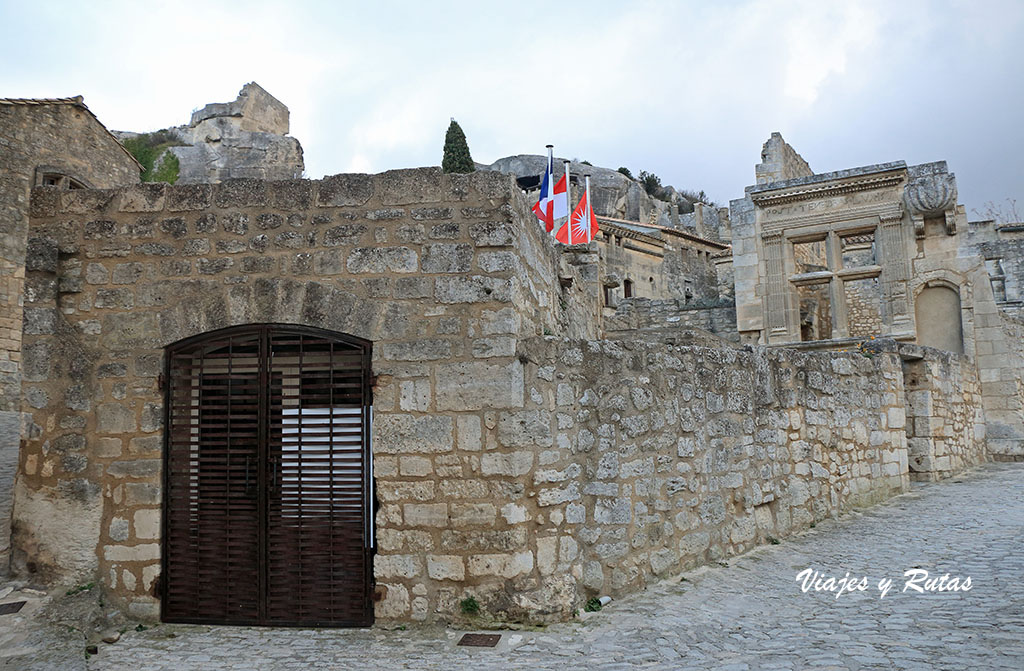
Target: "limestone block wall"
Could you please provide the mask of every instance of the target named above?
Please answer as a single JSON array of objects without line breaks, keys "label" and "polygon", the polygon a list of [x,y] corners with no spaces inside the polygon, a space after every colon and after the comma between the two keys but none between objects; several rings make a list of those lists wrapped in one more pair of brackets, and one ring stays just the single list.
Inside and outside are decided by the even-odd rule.
[{"label": "limestone block wall", "polygon": [[987,459],[985,417],[980,382],[977,369],[966,357],[930,348],[901,345],[907,405],[907,436],[910,477],[916,480],[934,480],[948,477]]},{"label": "limestone block wall", "polygon": [[509,429],[504,414],[523,408],[528,399],[516,343],[523,336],[559,330],[557,253],[535,228],[525,200],[508,176],[495,173],[444,176],[435,168],[366,175],[341,175],[315,182],[235,180],[218,185],[145,185],[119,190],[58,191],[44,187],[33,192],[25,316],[25,404],[33,419],[21,456],[14,517],[15,560],[21,570],[55,578],[98,577],[111,599],[139,617],[156,617],[155,580],[159,570],[163,397],[158,382],[164,346],[186,337],[239,323],[285,323],[317,326],[373,341],[375,475],[379,501],[377,579],[387,596],[377,605],[380,618],[423,618],[461,593],[451,587],[466,576],[500,586],[522,566],[480,558],[509,552],[526,564],[528,524],[520,514],[524,458],[490,451]]},{"label": "limestone block wall", "polygon": [[782,138],[781,133],[773,132],[770,137],[763,145],[761,155],[761,162],[755,166],[756,184],[765,184],[813,175],[810,165]]},{"label": "limestone block wall", "polygon": [[773,537],[780,538],[848,508],[877,501],[905,490],[909,483],[902,370],[894,345],[869,357],[850,353],[811,353],[761,348],[750,350],[677,347],[638,341],[571,341],[548,338],[524,344],[528,399],[517,425],[536,425],[532,440],[521,436],[522,463],[533,463],[526,517],[533,520],[539,577],[568,574],[577,578],[580,597],[636,591],[653,578],[747,550]]},{"label": "limestone block wall", "polygon": [[[985,411],[987,445],[992,458],[999,460],[1024,460],[1024,345],[1022,339],[1024,328],[1021,321],[1002,311],[993,299],[992,290],[980,257],[971,257],[980,263],[973,269],[973,282],[974,308],[970,324],[973,329],[973,343],[976,354],[975,360],[981,385]],[[965,332],[968,325],[965,320]]]},{"label": "limestone block wall", "polygon": [[640,298],[622,300],[613,316],[605,318],[604,327],[606,332],[618,332],[638,329],[661,328],[696,328],[711,332],[727,340],[735,342],[740,338],[736,326],[736,307],[728,301],[716,301],[710,305],[692,304],[679,299],[652,300]]},{"label": "limestone block wall", "polygon": [[988,424],[989,450],[995,460],[1024,461],[1024,315],[1017,317],[1004,313],[1000,319],[1000,330],[1003,337],[993,345],[993,351],[1002,357],[1004,364],[998,371],[998,379],[995,371],[981,373],[995,379],[988,386],[989,395],[985,399]]},{"label": "limestone block wall", "polygon": [[79,100],[68,99],[54,104],[29,104],[25,101],[0,100],[0,575],[6,574],[8,566],[11,504],[21,428],[22,298],[24,286],[30,191],[38,171],[65,174],[91,186],[106,187],[139,182],[139,170],[134,161]]},{"label": "limestone block wall", "polygon": [[877,279],[868,279],[849,282],[845,283],[844,291],[850,336],[862,338],[874,336],[878,338],[883,332],[884,326],[882,318],[882,297],[880,285]]},{"label": "limestone block wall", "polygon": [[969,223],[966,239],[962,241],[963,252],[980,255],[985,261],[995,299],[1001,310],[1019,318],[1024,316],[1024,224],[1007,224],[997,227],[994,221],[989,220]]}]

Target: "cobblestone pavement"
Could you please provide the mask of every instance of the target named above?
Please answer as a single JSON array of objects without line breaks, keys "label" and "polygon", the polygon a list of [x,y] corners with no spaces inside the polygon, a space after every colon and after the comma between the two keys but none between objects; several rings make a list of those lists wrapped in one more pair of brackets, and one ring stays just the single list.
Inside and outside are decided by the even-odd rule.
[{"label": "cobblestone pavement", "polygon": [[[102,646],[87,664],[92,671],[290,670],[307,669],[567,669],[714,669],[724,671],[755,669],[1024,669],[1024,464],[990,464],[954,479],[915,487],[913,492],[867,510],[824,523],[806,533],[715,566],[695,571],[616,602],[581,622],[556,625],[541,631],[505,632],[498,650],[455,648],[460,632],[436,627],[411,627],[407,630],[300,630],[162,625],[143,632],[128,631],[117,644]],[[829,576],[868,576],[868,591],[835,596],[824,592],[803,593],[795,576],[807,567]],[[935,575],[972,577],[970,592],[903,593],[904,571],[917,567]],[[880,600],[877,582],[886,576],[894,581],[891,591]]]}]

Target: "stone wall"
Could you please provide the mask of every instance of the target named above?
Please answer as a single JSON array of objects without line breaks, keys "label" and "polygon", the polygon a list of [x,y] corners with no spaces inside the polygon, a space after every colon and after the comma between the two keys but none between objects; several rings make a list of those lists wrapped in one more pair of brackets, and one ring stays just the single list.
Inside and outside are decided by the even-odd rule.
[{"label": "stone wall", "polygon": [[665,328],[695,328],[713,333],[726,340],[738,342],[735,306],[726,301],[716,301],[709,303],[688,303],[680,299],[653,300],[641,298],[621,300],[614,315],[604,319],[604,328],[607,333],[632,331],[638,329]]},{"label": "stone wall", "polygon": [[1010,224],[997,227],[994,221],[969,222],[967,241],[962,245],[966,252],[979,255],[984,259],[992,287],[995,301],[1004,312],[1012,316],[1024,317],[1024,224]]},{"label": "stone wall", "polygon": [[[60,192],[46,187],[34,191],[25,327],[26,401],[33,422],[22,453],[14,519],[15,560],[20,569],[47,577],[98,576],[111,599],[139,617],[155,617],[154,582],[159,568],[163,397],[157,382],[164,347],[183,338],[238,323],[286,323],[317,326],[373,341],[375,474],[379,501],[377,577],[387,596],[377,605],[380,618],[423,618],[447,600],[461,568],[484,584],[503,584],[511,569],[467,557],[497,553],[525,538],[530,525],[517,518],[523,462],[495,454],[482,455],[508,427],[501,414],[524,407],[523,365],[516,353],[519,338],[563,329],[557,253],[541,233],[522,223],[534,219],[509,176],[499,174],[443,175],[436,168],[368,175],[340,175],[317,182],[232,180],[220,185],[143,185],[124,190]],[[404,579],[412,554],[427,564],[415,583]],[[499,531],[491,528],[499,513],[512,527]]]},{"label": "stone wall", "polygon": [[216,118],[229,118],[243,131],[268,133],[285,136],[289,131],[290,114],[287,107],[255,82],[251,82],[243,86],[235,100],[229,103],[211,103],[192,113],[189,126],[197,127],[204,121]]},{"label": "stone wall", "polygon": [[755,166],[756,185],[766,184],[809,176],[814,174],[809,165],[782,137],[780,133],[774,131],[768,140],[764,143],[761,154],[761,163]]},{"label": "stone wall", "polygon": [[0,101],[0,261],[0,575],[6,575],[8,564],[12,488],[17,461],[21,424],[22,300],[24,285],[30,190],[40,172],[63,174],[90,186],[105,187],[139,182],[139,169],[135,162],[77,98],[53,104],[32,104],[28,101]]},{"label": "stone wall", "polygon": [[611,303],[605,307],[614,307],[625,298],[625,281],[630,281],[632,297],[652,299],[678,299],[694,302],[718,299],[720,291],[716,265],[711,259],[711,253],[697,246],[687,246],[686,240],[670,236],[666,243],[658,240],[659,244],[652,244],[653,238],[635,239],[606,232],[599,247],[602,264],[602,278],[610,281]]},{"label": "stone wall", "polygon": [[731,223],[729,217],[729,208],[710,206],[699,202],[693,204],[694,211],[689,213],[682,213],[678,215],[678,223],[677,228],[685,229],[699,236],[726,242],[731,242]]},{"label": "stone wall", "polygon": [[1002,339],[993,344],[994,356],[1000,356],[1004,363],[998,369],[980,372],[990,378],[986,398],[987,436],[991,455],[995,460],[1024,461],[1024,373],[1024,318],[1003,314],[999,321]]},{"label": "stone wall", "polygon": [[881,336],[884,326],[882,317],[883,301],[880,284],[876,278],[849,281],[844,283],[844,290],[850,337],[860,338],[877,337]]},{"label": "stone wall", "polygon": [[[531,393],[523,411],[499,413],[496,426],[500,446],[517,448],[509,456],[530,479],[524,514],[532,523],[530,548],[535,554],[539,581],[569,574],[578,580],[579,598],[600,594],[621,594],[639,589],[654,578],[744,551],[773,538],[781,538],[828,516],[899,493],[908,486],[904,402],[901,367],[894,345],[870,358],[856,354],[803,353],[762,348],[746,350],[675,347],[638,341],[570,341],[548,338],[524,344],[526,384]],[[503,425],[516,430],[503,439]]]},{"label": "stone wall", "polygon": [[975,362],[982,388],[985,412],[987,446],[992,458],[999,460],[1024,460],[1024,323],[1003,311],[993,300],[992,288],[980,256],[967,257],[979,261],[972,274],[972,287],[975,303],[972,319],[965,323],[965,342],[968,334],[966,327],[972,326],[971,347],[976,353]]},{"label": "stone wall", "polygon": [[907,438],[910,476],[916,480],[934,480],[948,477],[986,460],[985,421],[980,382],[975,365],[965,357],[940,350],[909,345],[900,345],[907,403]]}]

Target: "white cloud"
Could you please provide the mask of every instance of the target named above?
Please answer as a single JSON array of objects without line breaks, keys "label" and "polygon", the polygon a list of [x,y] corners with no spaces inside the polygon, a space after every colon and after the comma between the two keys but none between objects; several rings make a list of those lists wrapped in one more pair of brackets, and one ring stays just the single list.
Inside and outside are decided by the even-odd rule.
[{"label": "white cloud", "polygon": [[761,144],[774,129],[782,132],[816,169],[826,170],[897,158],[913,161],[948,159],[969,205],[1012,196],[1024,201],[1023,146],[1014,112],[1024,103],[1018,82],[1024,67],[1024,48],[1015,37],[1024,32],[1024,4],[869,0],[861,2],[573,2],[553,4],[527,1],[511,6],[465,2],[380,4],[311,2],[284,8],[279,2],[140,4],[124,1],[103,5],[0,3],[0,60],[19,65],[0,71],[0,95],[42,96],[84,94],[90,107],[112,128],[143,130],[184,123],[193,107],[231,99],[246,81],[256,80],[292,109],[292,133],[303,143],[310,177],[347,170],[373,171],[439,163],[448,117],[456,116],[466,133],[475,159],[488,162],[512,153],[538,153],[551,141],[559,154],[657,172],[667,184],[705,190],[721,201],[740,195],[751,179]]},{"label": "white cloud", "polygon": [[807,105],[813,104],[818,98],[821,86],[830,75],[840,76],[846,73],[848,62],[876,44],[880,23],[876,14],[869,6],[852,3],[814,3],[803,7],[801,15],[786,23],[782,29],[786,57],[783,93]]}]

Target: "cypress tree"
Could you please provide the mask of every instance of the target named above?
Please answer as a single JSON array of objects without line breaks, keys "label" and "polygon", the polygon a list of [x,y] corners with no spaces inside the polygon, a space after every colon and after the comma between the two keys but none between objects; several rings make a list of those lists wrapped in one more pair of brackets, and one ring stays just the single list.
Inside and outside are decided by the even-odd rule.
[{"label": "cypress tree", "polygon": [[476,171],[464,133],[458,123],[452,118],[446,134],[442,164],[443,173],[468,173]]}]

